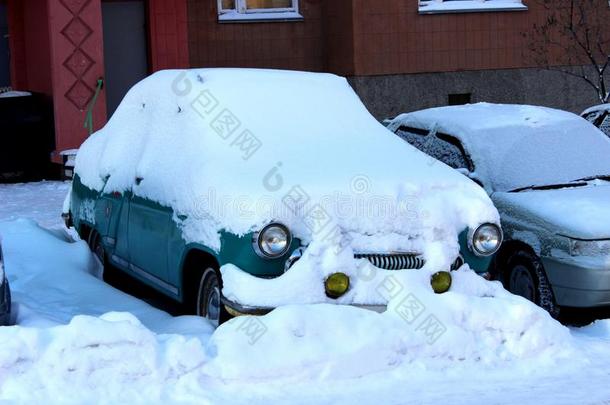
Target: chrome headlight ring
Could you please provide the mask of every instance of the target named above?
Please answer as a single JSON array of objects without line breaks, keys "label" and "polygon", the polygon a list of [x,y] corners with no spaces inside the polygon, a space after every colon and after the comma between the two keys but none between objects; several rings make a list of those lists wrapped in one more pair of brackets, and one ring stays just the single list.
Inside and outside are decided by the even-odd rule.
[{"label": "chrome headlight ring", "polygon": [[497,252],[502,244],[503,238],[502,230],[498,225],[491,223],[483,223],[475,229],[469,231],[468,238],[468,244],[469,248],[475,255],[483,257],[491,256]]},{"label": "chrome headlight ring", "polygon": [[274,222],[267,225],[253,234],[252,243],[253,248],[257,255],[265,259],[276,259],[285,255],[288,251],[292,242],[292,236],[288,228],[284,225],[278,222]]}]

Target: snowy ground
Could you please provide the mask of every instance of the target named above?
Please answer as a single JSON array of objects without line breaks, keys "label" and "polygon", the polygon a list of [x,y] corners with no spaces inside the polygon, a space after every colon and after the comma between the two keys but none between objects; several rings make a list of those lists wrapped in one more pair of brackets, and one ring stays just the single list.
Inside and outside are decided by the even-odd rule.
[{"label": "snowy ground", "polygon": [[19,326],[0,328],[0,400],[23,402],[121,402],[288,403],[507,403],[610,404],[610,321],[599,321],[585,328],[568,329],[556,323],[528,303],[502,293],[496,285],[472,278],[469,272],[456,274],[456,291],[441,297],[412,288],[419,301],[447,327],[446,332],[431,343],[415,322],[348,307],[322,305],[285,307],[262,318],[237,318],[214,332],[205,320],[194,317],[174,317],[103,283],[93,275],[99,271],[84,242],[72,242],[62,229],[59,214],[68,184],[50,182],[24,185],[0,185],[0,228],[15,305],[13,316]]}]

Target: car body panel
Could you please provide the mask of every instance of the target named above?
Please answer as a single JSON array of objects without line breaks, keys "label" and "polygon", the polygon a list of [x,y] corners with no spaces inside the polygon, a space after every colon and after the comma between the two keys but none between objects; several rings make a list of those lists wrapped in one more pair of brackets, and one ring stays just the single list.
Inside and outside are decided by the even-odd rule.
[{"label": "car body panel", "polygon": [[[101,235],[104,248],[112,264],[136,278],[163,293],[177,299],[182,300],[182,269],[189,252],[198,251],[206,253],[214,257],[220,266],[229,263],[233,263],[253,275],[261,277],[275,277],[283,274],[285,261],[290,253],[276,259],[264,259],[255,254],[252,248],[252,233],[239,236],[226,231],[221,233],[221,249],[217,252],[203,244],[185,242],[178,224],[174,221],[172,210],[152,201],[137,197],[132,197],[132,192],[105,194],[96,192],[84,186],[76,174],[73,181],[71,197],[72,217],[75,228],[79,230],[84,226],[95,230]],[[301,245],[300,240],[294,238],[288,251],[292,252]],[[137,201],[137,208],[133,209],[133,201]],[[137,220],[133,220],[134,215],[138,216]]]},{"label": "car body panel", "polygon": [[567,258],[546,257],[542,257],[542,261],[553,290],[557,302],[561,305],[572,307],[593,307],[610,305],[610,259],[591,261],[571,260]]}]

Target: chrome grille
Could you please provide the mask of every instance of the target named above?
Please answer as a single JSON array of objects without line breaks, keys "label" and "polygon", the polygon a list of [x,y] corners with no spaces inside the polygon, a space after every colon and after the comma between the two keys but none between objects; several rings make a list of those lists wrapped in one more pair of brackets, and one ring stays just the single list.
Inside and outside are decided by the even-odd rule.
[{"label": "chrome grille", "polygon": [[356,254],[353,256],[357,259],[366,259],[374,266],[382,269],[389,270],[414,269],[421,269],[425,263],[424,259],[420,256],[413,254]]},{"label": "chrome grille", "polygon": [[[414,254],[356,254],[353,256],[357,259],[366,259],[374,266],[382,269],[389,270],[420,269],[425,265],[425,261],[422,256]],[[464,264],[463,258],[460,255],[454,262],[451,267],[451,270],[456,270]]]}]

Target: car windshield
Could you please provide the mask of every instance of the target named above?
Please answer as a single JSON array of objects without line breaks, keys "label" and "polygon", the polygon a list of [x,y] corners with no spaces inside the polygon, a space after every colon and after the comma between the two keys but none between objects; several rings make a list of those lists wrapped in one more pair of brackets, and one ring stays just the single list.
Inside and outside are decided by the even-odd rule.
[{"label": "car windshield", "polygon": [[508,191],[535,186],[544,186],[570,183],[591,176],[610,174],[610,139],[589,122],[569,112],[537,106],[478,103],[463,106],[441,107],[405,114],[394,119],[391,130],[397,130],[400,126],[426,129],[451,135],[459,140],[473,163],[476,176],[494,191]]},{"label": "car windshield", "polygon": [[599,131],[584,120],[575,118],[560,125],[517,128],[503,128],[496,134],[490,133],[489,136],[475,137],[468,139],[470,152],[478,171],[482,169],[496,191],[512,191],[516,189],[535,188],[558,188],[578,186],[578,181],[584,181],[597,177],[610,175],[610,140]]}]

